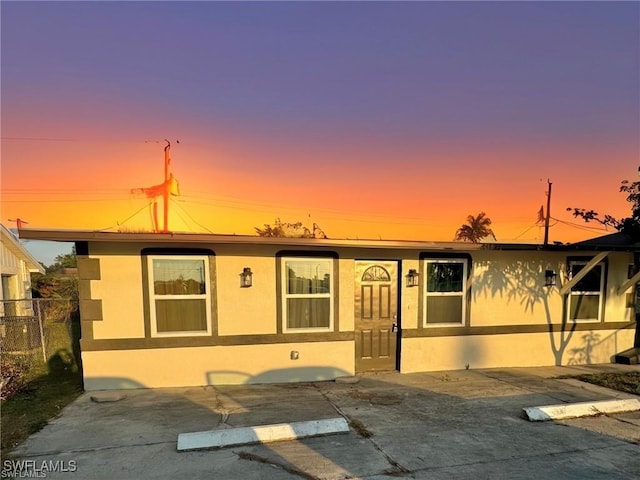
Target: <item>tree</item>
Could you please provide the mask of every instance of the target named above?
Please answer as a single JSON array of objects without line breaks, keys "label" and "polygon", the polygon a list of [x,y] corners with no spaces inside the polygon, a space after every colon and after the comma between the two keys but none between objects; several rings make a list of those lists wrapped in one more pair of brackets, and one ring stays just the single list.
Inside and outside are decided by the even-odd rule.
[{"label": "tree", "polygon": [[280,218],[276,218],[274,224],[264,224],[264,228],[254,227],[257,234],[262,237],[283,237],[306,238],[328,238],[322,229],[317,224],[313,223],[312,231],[299,221],[295,223],[282,222]]},{"label": "tree", "polygon": [[[568,207],[566,211],[572,211],[573,216],[582,218],[586,222],[595,221],[607,227],[613,227],[621,233],[628,235],[631,243],[635,243],[640,242],[640,181],[636,181],[631,183],[627,180],[622,180],[619,191],[628,195],[626,199],[631,205],[631,216],[625,217],[619,219],[608,214],[601,215],[594,210],[589,210],[582,208]],[[636,307],[636,327],[635,332],[634,347],[640,348],[640,309]],[[634,252],[634,268],[636,272],[640,270],[640,252]]]},{"label": "tree", "polygon": [[469,215],[467,218],[467,224],[463,224],[456,232],[454,240],[459,241],[469,241],[473,243],[477,243],[481,240],[489,236],[496,240],[493,230],[490,228],[492,223],[491,219],[487,217],[485,212],[480,212],[477,216]]},{"label": "tree", "polygon": [[78,299],[78,279],[74,277],[64,277],[56,273],[48,273],[44,274],[36,273],[31,274],[32,290],[33,298],[67,299],[76,302]]},{"label": "tree", "polygon": [[77,261],[75,245],[73,245],[70,253],[57,255],[54,260],[54,263],[45,268],[48,273],[57,271],[62,268],[77,268]]},{"label": "tree", "polygon": [[73,275],[65,275],[62,269],[77,267],[77,259],[75,245],[73,245],[70,253],[65,254],[61,254],[55,257],[53,265],[45,266],[45,274],[35,273],[31,274],[32,290],[33,296],[37,298],[56,298],[69,299],[77,302],[78,296],[78,283],[77,276]]},{"label": "tree", "polygon": [[566,211],[572,211],[573,216],[582,218],[586,222],[594,221],[601,224],[606,227],[611,227],[629,236],[634,242],[640,241],[640,181],[630,183],[628,180],[622,180],[619,191],[628,194],[626,199],[631,205],[631,216],[622,218],[617,218],[608,214],[601,215],[593,209],[589,210],[582,208],[572,207],[568,207]]}]

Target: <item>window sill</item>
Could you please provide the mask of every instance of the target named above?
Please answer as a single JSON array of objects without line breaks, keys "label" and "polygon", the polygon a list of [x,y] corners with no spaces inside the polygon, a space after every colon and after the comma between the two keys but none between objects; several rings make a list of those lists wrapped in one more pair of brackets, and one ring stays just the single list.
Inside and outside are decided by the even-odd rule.
[{"label": "window sill", "polygon": [[172,338],[193,337],[199,337],[212,336],[211,332],[207,331],[188,331],[184,332],[160,333],[152,333],[150,338]]},{"label": "window sill", "polygon": [[286,334],[310,333],[330,333],[334,331],[332,327],[330,328],[299,328],[301,329],[293,328],[283,329],[283,333]]},{"label": "window sill", "polygon": [[465,327],[465,324],[460,322],[461,323],[439,323],[435,324],[431,323],[432,324],[428,323],[423,324],[424,329],[425,328],[431,328],[452,327]]}]

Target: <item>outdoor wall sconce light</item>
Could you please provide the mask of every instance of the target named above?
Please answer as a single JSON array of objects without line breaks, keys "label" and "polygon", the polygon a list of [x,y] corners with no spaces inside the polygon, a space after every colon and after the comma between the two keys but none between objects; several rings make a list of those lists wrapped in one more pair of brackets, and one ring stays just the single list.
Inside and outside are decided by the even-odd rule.
[{"label": "outdoor wall sconce light", "polygon": [[407,287],[411,287],[418,286],[419,284],[419,273],[414,269],[410,269],[406,276],[406,285]]},{"label": "outdoor wall sconce light", "polygon": [[250,268],[251,267],[244,267],[242,273],[240,273],[240,287],[243,288],[251,287],[252,285],[252,272]]},{"label": "outdoor wall sconce light", "polygon": [[547,287],[551,287],[556,285],[557,275],[557,273],[553,270],[545,270],[545,282],[544,286]]}]

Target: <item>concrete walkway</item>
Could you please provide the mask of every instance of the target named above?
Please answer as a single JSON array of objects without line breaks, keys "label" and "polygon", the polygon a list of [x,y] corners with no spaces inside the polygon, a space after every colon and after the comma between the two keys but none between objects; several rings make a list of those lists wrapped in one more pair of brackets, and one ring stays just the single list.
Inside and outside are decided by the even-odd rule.
[{"label": "concrete walkway", "polygon": [[[116,402],[95,403],[87,393],[65,409],[64,413],[14,451],[22,460],[18,467],[48,468],[47,478],[115,479],[211,478],[216,479],[338,479],[355,478],[377,480],[388,478],[443,479],[634,479],[640,478],[640,412],[566,420],[559,422],[529,422],[520,417],[523,407],[637,397],[555,376],[606,371],[639,371],[638,366],[614,365],[477,370],[408,374],[389,373],[364,375],[356,384],[334,382],[120,391],[125,397]],[[323,419],[344,416],[351,424],[350,433],[262,445],[247,445],[207,451],[177,452],[177,434],[214,429]]]}]

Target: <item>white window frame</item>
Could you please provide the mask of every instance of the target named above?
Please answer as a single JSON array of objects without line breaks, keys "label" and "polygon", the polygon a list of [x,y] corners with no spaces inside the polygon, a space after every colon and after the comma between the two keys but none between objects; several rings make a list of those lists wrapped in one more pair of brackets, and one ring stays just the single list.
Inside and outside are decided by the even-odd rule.
[{"label": "white window frame", "polygon": [[[569,293],[569,304],[567,310],[567,320],[582,323],[596,323],[602,321],[602,309],[604,296],[605,274],[605,262],[600,262],[593,267],[593,269],[600,268],[600,288],[598,292],[592,291],[582,291],[571,289]],[[593,296],[598,295],[599,297],[597,313],[597,318],[593,319],[575,319],[571,318],[572,305],[574,297],[581,296]],[[568,264],[571,278],[572,277],[573,265],[586,265],[589,260],[570,260]]]},{"label": "white window frame", "polygon": [[[212,331],[211,296],[211,291],[212,285],[210,280],[209,263],[209,259],[207,255],[149,255],[147,259],[148,283],[150,317],[151,337],[180,337],[203,336],[210,336]],[[205,282],[205,294],[176,295],[156,295],[154,287],[153,265],[153,261],[158,259],[167,260],[200,260],[204,262]],[[194,331],[164,332],[157,332],[156,307],[156,300],[179,300],[182,299],[204,299],[205,303],[206,321],[207,326],[206,331],[198,330]]]},{"label": "white window frame", "polygon": [[[281,273],[281,291],[282,329],[283,333],[331,332],[334,328],[334,258],[330,257],[299,257],[281,257]],[[288,294],[288,285],[287,262],[297,262],[295,261],[324,263],[328,265],[328,270],[331,276],[329,284],[329,293],[305,294]],[[287,300],[291,298],[329,298],[330,303],[329,308],[329,327],[296,328],[291,328],[287,326]]]},{"label": "white window frame", "polygon": [[[467,258],[426,258],[423,262],[424,281],[423,284],[423,326],[426,328],[433,328],[457,326],[464,326],[466,323],[467,297],[467,288],[469,261]],[[463,270],[462,290],[459,292],[427,292],[428,281],[427,277],[428,265],[431,263],[463,264]],[[427,316],[427,306],[429,297],[444,297],[451,296],[461,297],[462,305],[461,317],[459,322],[435,323],[429,323]]]}]

